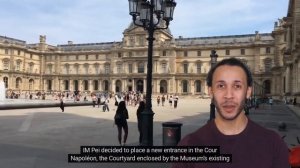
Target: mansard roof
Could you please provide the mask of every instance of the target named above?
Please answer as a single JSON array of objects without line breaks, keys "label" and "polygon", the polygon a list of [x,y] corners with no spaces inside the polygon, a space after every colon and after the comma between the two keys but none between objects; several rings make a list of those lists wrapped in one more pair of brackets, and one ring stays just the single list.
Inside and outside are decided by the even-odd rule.
[{"label": "mansard roof", "polygon": [[8,37],[4,36],[0,36],[0,42],[3,43],[8,43],[20,45],[26,45],[26,41],[24,41]]},{"label": "mansard roof", "polygon": [[113,46],[122,44],[120,43],[122,42],[107,42],[103,43],[92,43],[76,44],[70,44],[60,45],[56,46],[58,47],[63,51],[82,51],[99,50],[110,50]]},{"label": "mansard roof", "polygon": [[[207,45],[226,44],[236,44],[241,43],[239,44],[248,43],[252,43],[256,40],[255,39],[256,34],[248,34],[244,35],[238,35],[222,36],[202,37],[190,38],[186,38],[180,37],[175,39],[175,41],[176,45],[180,46],[193,45]],[[273,36],[272,38],[271,33],[262,33],[264,34],[259,34],[260,38],[260,41],[265,41],[263,42],[270,41],[274,41]]]}]

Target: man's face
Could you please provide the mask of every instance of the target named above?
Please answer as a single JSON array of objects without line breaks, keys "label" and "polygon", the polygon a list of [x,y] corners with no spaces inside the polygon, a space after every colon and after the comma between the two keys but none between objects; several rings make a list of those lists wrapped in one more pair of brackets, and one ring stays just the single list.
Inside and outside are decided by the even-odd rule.
[{"label": "man's face", "polygon": [[252,88],[247,86],[247,78],[246,74],[242,68],[237,66],[222,65],[218,67],[215,71],[213,75],[212,83],[212,87],[208,88],[210,96],[211,96],[219,114],[222,119],[228,120],[232,120],[236,119],[243,110],[246,99],[250,97]]}]

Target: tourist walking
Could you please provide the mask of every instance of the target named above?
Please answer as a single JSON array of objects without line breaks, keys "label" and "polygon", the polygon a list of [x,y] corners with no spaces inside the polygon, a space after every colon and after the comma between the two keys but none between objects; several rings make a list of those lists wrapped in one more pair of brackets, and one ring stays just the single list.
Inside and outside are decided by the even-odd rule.
[{"label": "tourist walking", "polygon": [[165,96],[163,94],[162,99],[162,106],[164,106],[165,100]]},{"label": "tourist walking", "polygon": [[[127,138],[128,134],[128,127],[127,120],[129,117],[125,102],[124,101],[120,101],[122,102],[119,102],[118,107],[116,111],[116,113],[114,117],[115,124],[117,125],[118,131],[118,140],[120,145],[125,145],[126,143]],[[123,142],[122,139],[122,128],[124,132]]]},{"label": "tourist walking", "polygon": [[145,103],[144,101],[140,101],[139,106],[137,110],[136,116],[137,114],[137,120],[139,135],[139,143],[141,146],[143,133],[142,130],[142,114],[140,114],[144,111],[145,107]]},{"label": "tourist walking", "polygon": [[178,102],[179,97],[178,96],[174,96],[174,108],[177,108]]},{"label": "tourist walking", "polygon": [[60,96],[60,108],[62,111],[63,113],[64,111],[64,105],[65,107],[64,102],[64,96],[62,96],[64,95]]}]

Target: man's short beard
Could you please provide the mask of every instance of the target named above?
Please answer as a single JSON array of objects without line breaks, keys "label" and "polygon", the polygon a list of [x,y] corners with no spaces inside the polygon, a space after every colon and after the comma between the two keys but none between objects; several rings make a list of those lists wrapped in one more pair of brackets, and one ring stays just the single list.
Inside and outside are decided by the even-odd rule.
[{"label": "man's short beard", "polygon": [[247,99],[248,98],[244,97],[246,98],[241,101],[239,106],[237,110],[237,114],[234,116],[230,118],[224,116],[221,112],[221,108],[220,108],[218,103],[217,102],[213,97],[212,100],[216,108],[218,113],[222,119],[229,120],[235,120],[241,113],[242,112],[243,112],[245,105],[245,103]]}]

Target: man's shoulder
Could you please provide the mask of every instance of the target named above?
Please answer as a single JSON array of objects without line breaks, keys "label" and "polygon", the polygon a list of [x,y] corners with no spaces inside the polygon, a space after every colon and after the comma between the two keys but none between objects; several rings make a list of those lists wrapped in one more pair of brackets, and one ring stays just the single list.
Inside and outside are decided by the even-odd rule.
[{"label": "man's shoulder", "polygon": [[205,144],[206,141],[210,138],[212,133],[211,128],[211,124],[213,123],[208,123],[199,128],[195,131],[187,135],[180,141],[178,145],[181,146],[196,146]]}]

